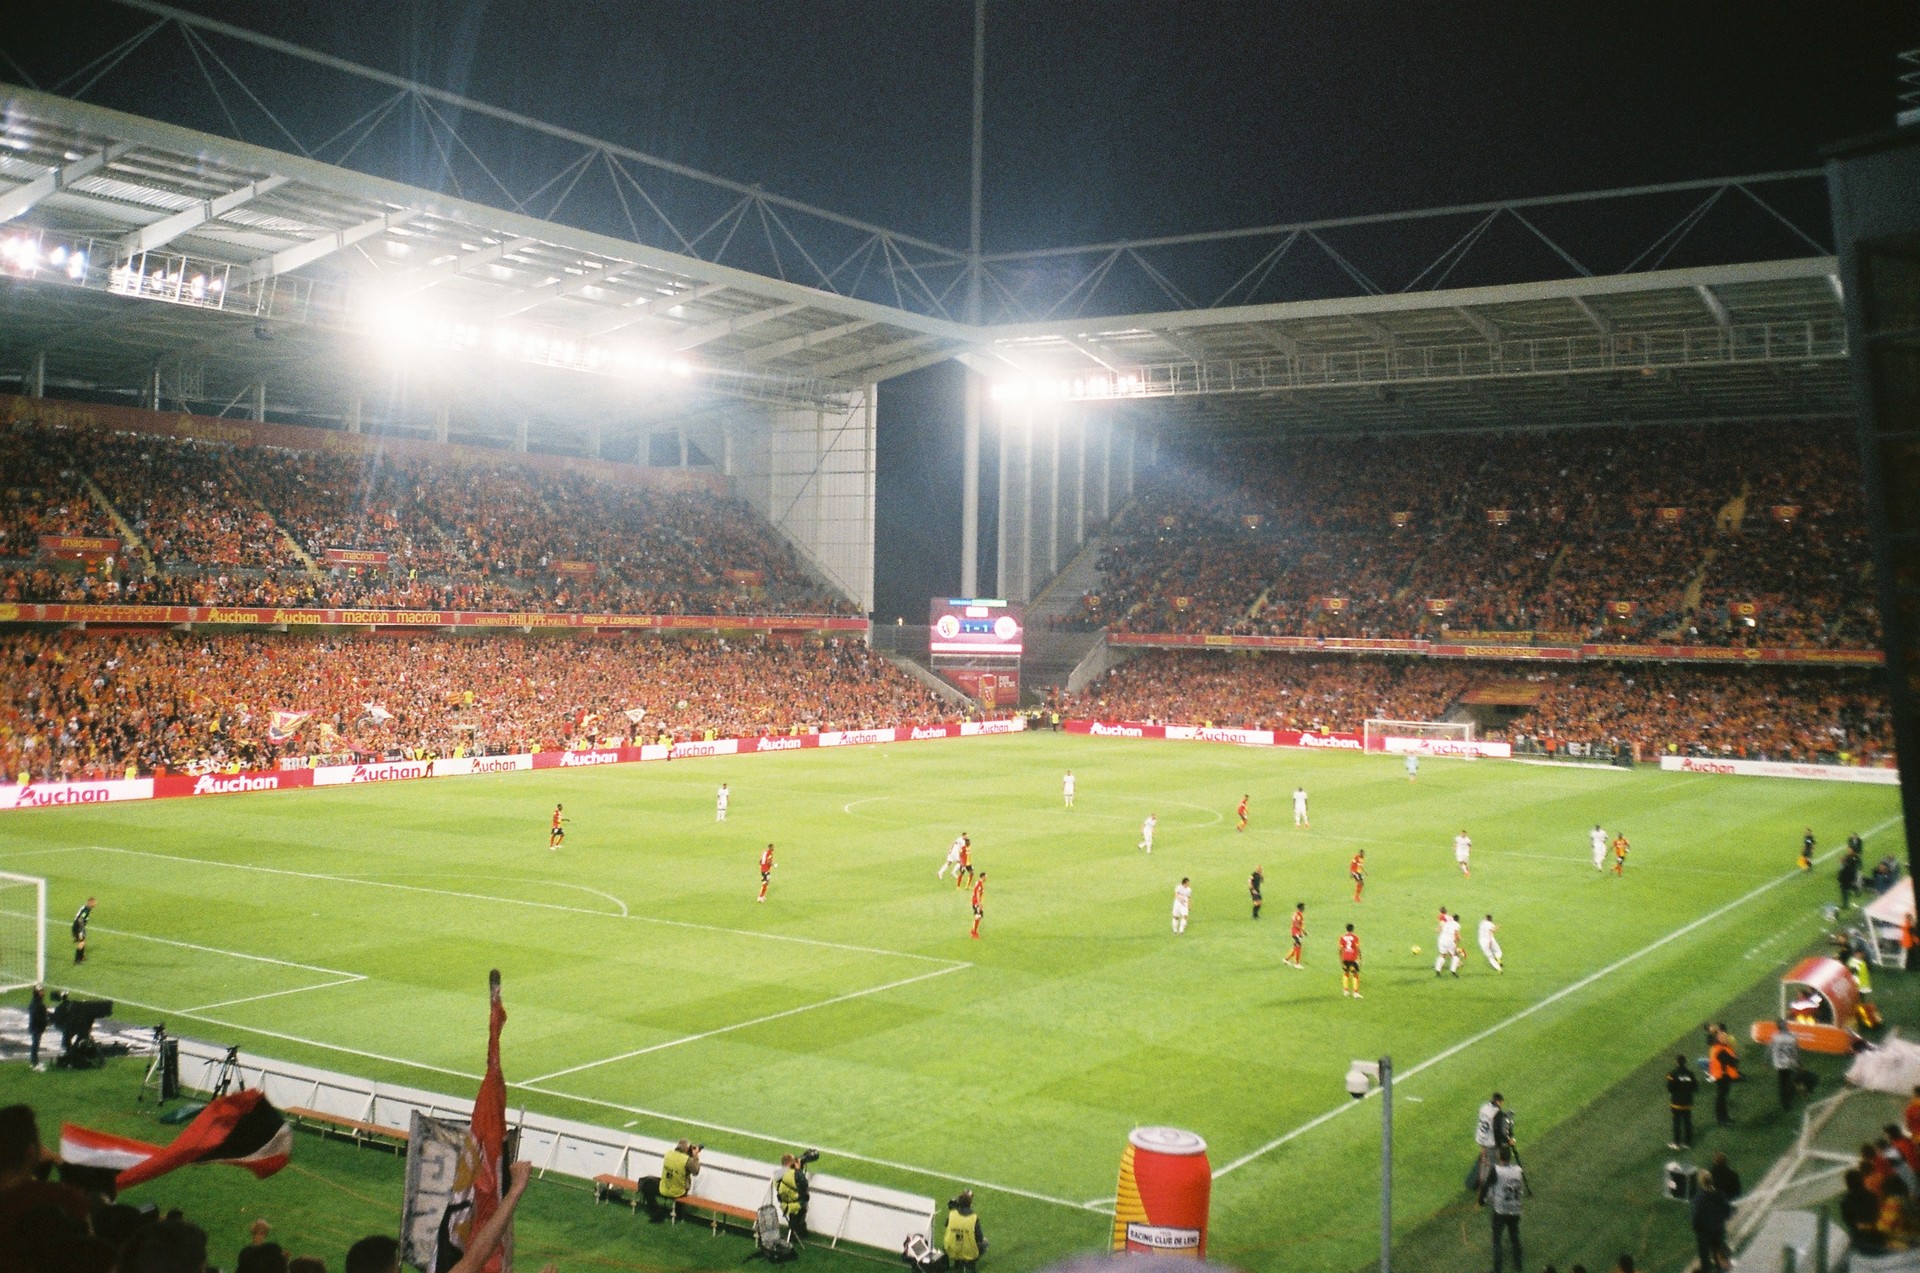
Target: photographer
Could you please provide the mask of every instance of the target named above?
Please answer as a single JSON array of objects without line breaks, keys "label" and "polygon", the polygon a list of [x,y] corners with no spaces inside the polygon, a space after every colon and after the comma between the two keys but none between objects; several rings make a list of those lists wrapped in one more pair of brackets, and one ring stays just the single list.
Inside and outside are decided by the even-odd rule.
[{"label": "photographer", "polygon": [[682,1138],[664,1155],[660,1175],[645,1177],[639,1181],[641,1198],[648,1208],[651,1222],[660,1223],[667,1219],[673,1203],[690,1192],[692,1179],[701,1171],[699,1156],[704,1147]]},{"label": "photographer", "polygon": [[806,1218],[810,1197],[810,1184],[805,1168],[819,1157],[819,1150],[809,1150],[799,1155],[782,1154],[781,1172],[776,1181],[776,1195],[780,1209],[795,1240],[804,1240],[808,1235]]},{"label": "photographer", "polygon": [[978,1260],[986,1252],[988,1244],[978,1217],[973,1211],[973,1195],[971,1189],[962,1192],[950,1201],[942,1245],[952,1269],[957,1273],[974,1273]]}]

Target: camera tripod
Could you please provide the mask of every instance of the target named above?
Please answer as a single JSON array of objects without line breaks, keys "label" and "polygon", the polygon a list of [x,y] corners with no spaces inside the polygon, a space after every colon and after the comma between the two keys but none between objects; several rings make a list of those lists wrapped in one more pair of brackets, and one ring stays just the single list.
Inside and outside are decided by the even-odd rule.
[{"label": "camera tripod", "polygon": [[217,1099],[228,1094],[235,1086],[240,1077],[237,1057],[239,1045],[233,1045],[228,1047],[216,1074],[212,1089],[211,1099]]},{"label": "camera tripod", "polygon": [[162,1104],[180,1095],[178,1068],[178,1042],[168,1036],[164,1024],[153,1028],[151,1037],[156,1051],[146,1070],[135,1103],[142,1103],[149,1091],[154,1091],[158,1103]]}]

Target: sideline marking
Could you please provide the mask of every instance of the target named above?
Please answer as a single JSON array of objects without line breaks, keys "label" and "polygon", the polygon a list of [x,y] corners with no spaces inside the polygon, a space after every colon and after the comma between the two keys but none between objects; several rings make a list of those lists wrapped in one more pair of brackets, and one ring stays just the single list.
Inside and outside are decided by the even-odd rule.
[{"label": "sideline marking", "polygon": [[752,1019],[665,1041],[606,1058],[570,1067],[526,1080],[527,1085],[544,1082],[557,1078],[763,1024],[964,970],[973,966],[968,962],[867,988],[846,993],[814,1003],[797,1006]]},{"label": "sideline marking", "polygon": [[957,967],[965,961],[783,934],[740,929],[641,915],[616,916],[602,910],[480,893],[435,888],[350,876],[267,867],[98,845],[75,847],[124,855],[327,882],[352,884],[565,912],[609,919],[627,919],[637,922],[906,959],[911,959]]},{"label": "sideline marking", "polygon": [[[1563,988],[1396,1075],[1396,1082],[1403,1082],[1605,978],[1616,971],[1710,923],[1766,893],[1805,874],[1797,868],[1755,888],[1737,898]],[[1212,1172],[1215,1181],[1260,1158],[1364,1102],[1348,1100]],[[1865,841],[1903,820],[1896,814],[1862,834]],[[1845,851],[1843,845],[1820,856],[1815,863],[1822,863]],[[1368,1100],[1377,1095],[1377,1088],[1368,1093]]]},{"label": "sideline marking", "polygon": [[[496,882],[515,882],[537,884],[556,888],[576,890],[604,898],[619,908],[618,913],[620,917],[630,917],[629,907],[622,899],[609,893],[582,885],[561,881],[509,876],[495,876]],[[371,882],[403,878],[467,878],[459,872],[371,872],[339,877],[358,881]]]},{"label": "sideline marking", "polygon": [[95,925],[94,930],[116,936],[124,936],[157,944],[320,973],[333,977],[347,979],[364,979],[363,975],[342,970],[281,959],[233,951],[182,941],[152,936],[141,933]]},{"label": "sideline marking", "polygon": [[354,984],[367,980],[366,976],[356,974],[336,980],[309,986],[232,999],[198,1006],[194,1008],[183,1010],[184,1013],[202,1012],[217,1008],[222,1008],[290,995],[306,993],[342,985]]}]

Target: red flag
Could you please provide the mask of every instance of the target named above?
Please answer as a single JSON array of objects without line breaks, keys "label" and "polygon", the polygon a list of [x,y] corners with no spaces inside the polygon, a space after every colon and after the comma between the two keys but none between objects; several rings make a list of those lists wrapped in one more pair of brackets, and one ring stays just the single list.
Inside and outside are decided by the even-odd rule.
[{"label": "red flag", "polygon": [[242,1167],[261,1179],[274,1174],[289,1161],[292,1135],[278,1111],[258,1089],[245,1089],[210,1102],[168,1146],[160,1147],[67,1124],[62,1127],[62,1157],[67,1161],[87,1165],[121,1167],[116,1184],[122,1190],[189,1164],[223,1162]]},{"label": "red flag", "polygon": [[[500,973],[496,969],[489,973],[490,1013],[486,1068],[471,1116],[468,1138],[455,1171],[455,1187],[440,1226],[434,1272],[451,1269],[501,1204],[505,1182],[506,1088],[500,1062],[500,1035],[507,1017],[502,1003]],[[486,1263],[484,1273],[502,1273],[508,1264],[505,1244]]]}]

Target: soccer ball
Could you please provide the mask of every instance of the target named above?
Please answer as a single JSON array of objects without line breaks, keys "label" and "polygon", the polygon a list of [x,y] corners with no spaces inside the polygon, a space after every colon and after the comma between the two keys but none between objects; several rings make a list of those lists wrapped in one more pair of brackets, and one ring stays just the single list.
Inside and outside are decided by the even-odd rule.
[{"label": "soccer ball", "polygon": [[1422,954],[1422,947],[1416,944],[1411,947],[1411,952],[1416,955]]}]

